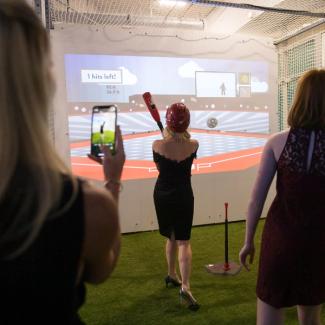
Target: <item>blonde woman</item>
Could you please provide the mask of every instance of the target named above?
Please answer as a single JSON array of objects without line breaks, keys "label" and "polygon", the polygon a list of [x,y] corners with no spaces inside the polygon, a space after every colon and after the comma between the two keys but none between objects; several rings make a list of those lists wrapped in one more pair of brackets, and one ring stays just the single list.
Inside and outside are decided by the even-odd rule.
[{"label": "blonde woman", "polygon": [[245,244],[240,253],[241,264],[248,268],[247,257],[252,264],[255,252],[254,239],[256,227],[272,180],[277,172],[276,196],[268,212],[263,231],[257,283],[257,325],[284,325],[284,307],[297,306],[299,325],[320,325],[321,306],[325,301],[325,206],[324,202],[325,190],[325,70],[311,70],[304,74],[299,81],[293,104],[288,116],[288,124],[291,129],[273,135],[266,144],[263,152],[259,170],[252,193],[247,216]]},{"label": "blonde woman", "polygon": [[83,324],[78,315],[78,308],[83,304],[85,297],[84,282],[93,283],[101,283],[108,277],[115,267],[119,255],[120,233],[117,206],[119,182],[124,162],[124,152],[120,130],[117,135],[117,154],[112,158],[107,148],[103,148],[105,156],[102,162],[106,179],[106,189],[96,188],[73,177],[68,169],[60,160],[48,138],[48,109],[51,104],[54,87],[50,71],[51,60],[48,34],[33,11],[23,0],[0,0],[0,192],[0,280],[1,303],[0,324]]},{"label": "blonde woman", "polygon": [[[192,254],[190,240],[193,216],[194,200],[191,184],[191,167],[198,148],[198,141],[190,139],[190,135],[187,130],[190,122],[190,114],[188,109],[183,103],[177,103],[172,105],[167,109],[166,116],[166,120],[167,126],[164,131],[164,136],[163,140],[156,140],[153,144],[153,157],[159,171],[159,175],[154,190],[154,202],[159,225],[160,234],[167,237],[166,248],[166,256],[168,268],[168,273],[165,279],[166,288],[167,286],[181,287],[179,294],[182,301],[186,303],[191,310],[196,310],[200,307],[190,291],[190,281]],[[178,250],[178,258],[181,281],[179,279],[176,270],[176,266],[177,248]]]}]

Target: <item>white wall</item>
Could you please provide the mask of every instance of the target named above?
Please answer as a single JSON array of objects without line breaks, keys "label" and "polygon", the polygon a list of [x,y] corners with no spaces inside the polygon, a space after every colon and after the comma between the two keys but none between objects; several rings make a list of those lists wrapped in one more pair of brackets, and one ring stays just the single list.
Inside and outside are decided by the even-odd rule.
[{"label": "white wall", "polygon": [[[247,37],[230,37],[223,40],[218,40],[207,35],[207,39],[192,32],[175,33],[169,32],[169,36],[157,37],[158,33],[144,36],[145,31],[136,31],[73,25],[69,26],[57,27],[51,34],[53,53],[54,68],[57,80],[57,93],[55,101],[55,136],[56,146],[65,161],[69,163],[68,125],[64,70],[64,53],[98,54],[172,56],[187,57],[253,60],[264,60],[270,64],[270,90],[271,94],[269,105],[271,112],[271,132],[276,131],[277,73],[277,58],[274,46],[270,40],[260,40]],[[240,220],[245,218],[247,204],[256,172],[256,168],[251,168],[240,172],[194,175],[192,181],[195,198],[195,207],[194,224],[218,223],[223,221],[224,211],[224,202],[229,202],[229,220]],[[155,180],[150,178],[145,180],[125,181],[120,201],[121,225],[123,232],[129,232],[156,229],[157,225],[152,196]],[[265,206],[268,207],[274,194],[273,186]]]}]

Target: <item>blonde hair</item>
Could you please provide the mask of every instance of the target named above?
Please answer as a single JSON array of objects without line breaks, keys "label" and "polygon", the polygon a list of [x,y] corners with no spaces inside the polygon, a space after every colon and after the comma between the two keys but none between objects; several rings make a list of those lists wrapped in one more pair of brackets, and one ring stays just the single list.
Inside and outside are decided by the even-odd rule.
[{"label": "blonde hair", "polygon": [[[0,220],[0,240],[1,254],[12,257],[19,255],[31,244],[39,232],[50,211],[58,207],[62,191],[62,173],[69,175],[73,179],[67,168],[57,155],[49,138],[48,123],[48,111],[54,92],[54,84],[50,71],[50,48],[48,35],[41,22],[32,9],[23,0],[0,0],[0,147],[0,205],[1,209]],[[15,206],[13,211],[6,211],[8,206]]]},{"label": "blonde hair", "polygon": [[288,125],[294,128],[302,127],[305,128],[325,128],[325,91],[324,93],[325,85],[325,69],[314,69],[305,73],[299,80],[292,107],[288,116]]},{"label": "blonde hair", "polygon": [[186,130],[184,132],[180,133],[175,132],[171,130],[171,129],[166,126],[163,131],[163,135],[164,139],[171,139],[171,138],[175,139],[175,140],[180,142],[182,141],[189,140],[191,137],[190,133]]}]

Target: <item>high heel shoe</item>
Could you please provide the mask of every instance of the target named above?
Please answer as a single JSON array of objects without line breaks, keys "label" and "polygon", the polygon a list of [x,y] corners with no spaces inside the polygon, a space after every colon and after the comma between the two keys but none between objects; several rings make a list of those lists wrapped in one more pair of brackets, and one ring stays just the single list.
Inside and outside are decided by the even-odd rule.
[{"label": "high heel shoe", "polygon": [[181,282],[178,281],[178,279],[175,279],[171,277],[169,275],[165,277],[165,280],[166,288],[169,286],[170,283],[173,287],[177,287],[181,286]]},{"label": "high heel shoe", "polygon": [[179,294],[181,304],[186,304],[190,310],[195,311],[197,311],[200,307],[200,306],[197,302],[193,296],[190,291],[187,291],[182,288],[181,287]]}]

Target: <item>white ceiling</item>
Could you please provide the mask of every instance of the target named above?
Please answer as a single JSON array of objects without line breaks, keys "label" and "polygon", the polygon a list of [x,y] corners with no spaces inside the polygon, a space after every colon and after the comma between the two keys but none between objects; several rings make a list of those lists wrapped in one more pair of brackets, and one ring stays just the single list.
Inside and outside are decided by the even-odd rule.
[{"label": "white ceiling", "polygon": [[[281,13],[258,10],[254,10],[247,5],[251,5],[294,10],[302,10],[314,13],[325,13],[325,0],[240,0],[206,1],[210,4],[202,4],[203,0],[82,0],[49,0],[52,21],[54,26],[62,24],[85,24],[107,26],[113,26],[132,29],[143,28],[149,31],[156,30],[161,30],[165,32],[179,30],[200,31],[207,35],[230,35],[234,33],[239,33],[264,37],[269,37],[277,40],[313,23],[324,20],[324,18]],[[247,8],[235,8],[227,7],[232,3]]]}]

